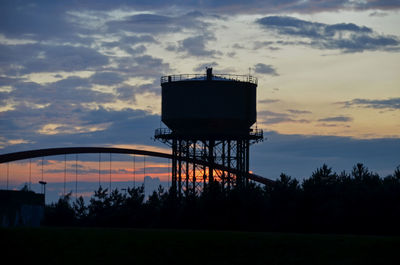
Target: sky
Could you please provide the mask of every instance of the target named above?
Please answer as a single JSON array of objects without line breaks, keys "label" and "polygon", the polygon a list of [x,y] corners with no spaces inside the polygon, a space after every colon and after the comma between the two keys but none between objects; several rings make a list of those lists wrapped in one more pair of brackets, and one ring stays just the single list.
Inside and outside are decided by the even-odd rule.
[{"label": "sky", "polygon": [[[399,0],[351,0],[209,1],[104,1],[13,1],[0,2],[0,154],[42,148],[77,146],[109,146],[137,148],[170,152],[168,147],[151,139],[155,129],[160,127],[161,99],[160,76],[173,74],[204,73],[206,67],[213,67],[214,73],[251,74],[258,78],[257,99],[257,127],[264,130],[265,140],[251,147],[251,171],[268,178],[276,179],[282,171],[298,179],[310,176],[313,171],[325,163],[337,172],[350,171],[356,163],[363,163],[371,170],[385,176],[392,173],[400,163],[400,4]],[[60,182],[60,175],[52,175],[63,170],[63,158],[46,158],[44,164],[47,178]],[[8,165],[9,173],[16,185],[26,180],[28,161]],[[149,176],[167,181],[168,163],[149,159]],[[97,181],[98,164],[98,155],[79,162],[79,172],[94,173],[87,181]],[[134,171],[121,160],[121,164],[113,163],[113,181],[128,181]],[[41,174],[41,159],[36,159],[31,166],[36,178]],[[0,186],[4,188],[7,165],[0,165]],[[71,156],[66,169],[73,176],[75,156]],[[105,169],[108,163],[105,159],[100,166]],[[138,180],[145,175],[137,170]]]}]

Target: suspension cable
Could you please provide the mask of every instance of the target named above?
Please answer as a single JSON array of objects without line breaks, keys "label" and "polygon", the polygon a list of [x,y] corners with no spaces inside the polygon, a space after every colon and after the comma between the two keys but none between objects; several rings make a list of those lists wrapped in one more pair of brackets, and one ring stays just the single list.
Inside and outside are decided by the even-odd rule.
[{"label": "suspension cable", "polygon": [[44,179],[44,157],[42,157],[41,168],[41,180],[43,183]]},{"label": "suspension cable", "polygon": [[135,155],[133,155],[133,185],[135,189],[136,186],[136,176],[135,161]]},{"label": "suspension cable", "polygon": [[167,181],[168,191],[170,187],[170,178],[171,166],[171,162],[172,162],[169,158],[168,161],[168,168],[167,166],[168,170]]},{"label": "suspension cable", "polygon": [[112,164],[112,155],[110,152],[109,157],[110,155],[109,167],[110,165],[109,172],[109,191],[111,194],[111,178],[112,180],[111,172],[112,168],[111,170]]},{"label": "suspension cable", "polygon": [[28,185],[30,191],[31,189],[31,159],[29,159],[29,183],[28,181],[29,185],[29,187]]},{"label": "suspension cable", "polygon": [[9,163],[7,163],[7,175],[6,188],[8,191],[9,187]]},{"label": "suspension cable", "polygon": [[143,169],[143,175],[144,173],[143,180],[143,185],[145,185],[146,170],[146,157],[144,154],[143,159],[143,166],[144,164]]},{"label": "suspension cable", "polygon": [[76,199],[78,199],[78,154],[76,154],[76,162],[75,164],[76,168],[76,172],[75,185],[75,189]]},{"label": "suspension cable", "polygon": [[67,167],[66,160],[66,153],[64,156],[64,181],[63,185],[64,183],[63,189],[63,193],[65,197],[66,194],[66,171]]},{"label": "suspension cable", "polygon": [[99,166],[98,164],[99,172],[98,177],[99,189],[101,186],[101,153],[99,153]]}]

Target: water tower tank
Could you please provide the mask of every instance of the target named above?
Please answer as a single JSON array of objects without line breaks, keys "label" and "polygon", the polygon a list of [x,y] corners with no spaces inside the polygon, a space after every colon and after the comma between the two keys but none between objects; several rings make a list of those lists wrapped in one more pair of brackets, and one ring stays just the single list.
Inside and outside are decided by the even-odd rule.
[{"label": "water tower tank", "polygon": [[250,128],[256,121],[256,95],[257,79],[250,76],[226,75],[212,75],[212,68],[207,68],[207,75],[181,75],[165,76],[161,78],[162,94],[162,121],[175,133],[186,135],[216,135],[214,134],[233,135],[248,134]]}]

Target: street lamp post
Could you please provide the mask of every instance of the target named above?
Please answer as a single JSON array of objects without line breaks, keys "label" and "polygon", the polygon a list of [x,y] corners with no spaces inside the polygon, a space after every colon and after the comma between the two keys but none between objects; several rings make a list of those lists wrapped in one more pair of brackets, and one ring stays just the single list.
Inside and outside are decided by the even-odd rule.
[{"label": "street lamp post", "polygon": [[45,198],[46,189],[46,185],[48,183],[44,181],[39,181],[39,184],[43,185],[42,186],[42,187],[41,191]]}]

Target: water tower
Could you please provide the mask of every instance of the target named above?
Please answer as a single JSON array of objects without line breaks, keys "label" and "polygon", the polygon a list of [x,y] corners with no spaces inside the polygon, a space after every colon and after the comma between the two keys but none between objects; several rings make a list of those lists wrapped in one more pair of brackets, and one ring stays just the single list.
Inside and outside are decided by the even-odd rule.
[{"label": "water tower", "polygon": [[[249,75],[225,75],[212,73],[212,68],[208,68],[205,74],[170,75],[161,77],[162,97],[162,122],[169,128],[160,128],[155,131],[155,138],[169,145],[172,149],[172,187],[179,195],[199,192],[209,183],[218,180],[223,188],[228,189],[236,185],[245,185],[249,182],[245,175],[249,172],[249,149],[251,144],[263,140],[263,131],[250,128],[256,121],[256,95],[257,79]],[[216,165],[221,165],[225,169],[217,169]]]}]

